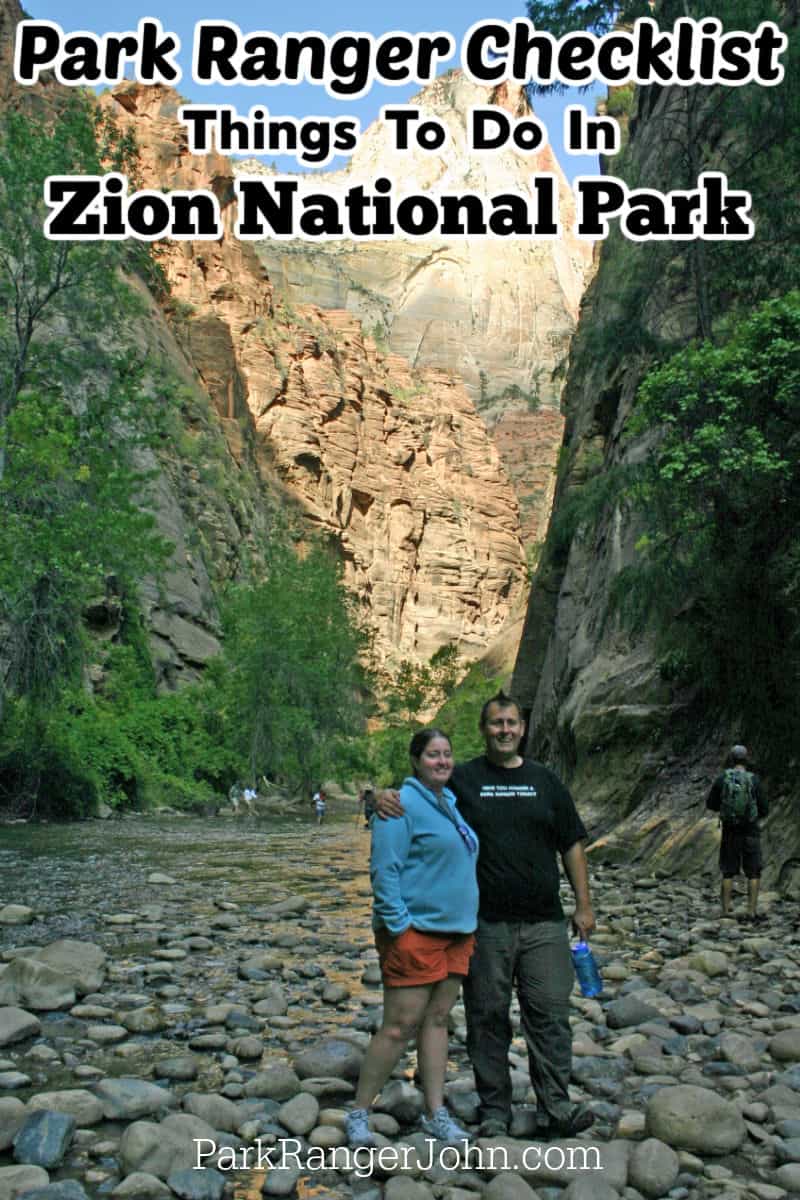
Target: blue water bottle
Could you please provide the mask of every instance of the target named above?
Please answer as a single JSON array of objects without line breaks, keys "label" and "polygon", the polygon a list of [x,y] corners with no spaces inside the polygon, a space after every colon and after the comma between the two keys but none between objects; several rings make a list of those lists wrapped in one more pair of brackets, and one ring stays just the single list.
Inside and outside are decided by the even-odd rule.
[{"label": "blue water bottle", "polygon": [[603,986],[600,972],[592,952],[587,942],[580,940],[571,949],[574,968],[581,992],[584,997],[594,997],[602,992]]}]

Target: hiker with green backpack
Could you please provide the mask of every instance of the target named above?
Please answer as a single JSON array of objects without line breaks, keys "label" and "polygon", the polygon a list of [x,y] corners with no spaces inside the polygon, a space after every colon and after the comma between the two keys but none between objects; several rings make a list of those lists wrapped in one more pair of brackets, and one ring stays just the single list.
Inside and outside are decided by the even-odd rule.
[{"label": "hiker with green backpack", "polygon": [[757,907],[762,861],[759,824],[759,819],[767,815],[768,804],[758,776],[752,772],[747,747],[737,744],[730,751],[723,771],[714,781],[706,802],[707,808],[719,813],[721,828],[719,863],[722,876],[721,899],[723,916],[730,916],[732,908],[733,878],[742,870],[748,881],[748,912],[741,919],[743,923],[760,924],[767,918],[757,913]]}]

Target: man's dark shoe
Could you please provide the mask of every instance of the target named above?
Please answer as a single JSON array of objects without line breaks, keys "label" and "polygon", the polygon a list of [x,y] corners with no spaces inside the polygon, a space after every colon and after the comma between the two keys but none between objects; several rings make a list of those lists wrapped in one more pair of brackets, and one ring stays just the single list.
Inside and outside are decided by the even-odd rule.
[{"label": "man's dark shoe", "polygon": [[479,1137],[491,1138],[496,1137],[507,1136],[509,1131],[509,1125],[507,1121],[498,1117],[490,1117],[483,1120],[480,1124],[477,1132]]},{"label": "man's dark shoe", "polygon": [[539,1140],[546,1141],[573,1137],[589,1128],[594,1123],[595,1115],[590,1109],[582,1105],[575,1105],[567,1118],[557,1121],[551,1120],[538,1126],[536,1135]]}]

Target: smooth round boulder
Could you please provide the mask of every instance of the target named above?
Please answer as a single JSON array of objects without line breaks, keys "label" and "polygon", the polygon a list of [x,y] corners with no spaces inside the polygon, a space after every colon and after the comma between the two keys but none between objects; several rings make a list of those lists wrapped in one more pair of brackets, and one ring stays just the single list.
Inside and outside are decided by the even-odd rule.
[{"label": "smooth round boulder", "polygon": [[354,1080],[358,1078],[364,1053],[353,1043],[339,1038],[330,1038],[322,1041],[297,1055],[293,1062],[294,1069],[299,1078],[322,1076],[329,1076]]},{"label": "smooth round boulder", "polygon": [[800,1028],[789,1028],[778,1033],[770,1040],[768,1048],[770,1055],[778,1062],[800,1062]]},{"label": "smooth round boulder", "polygon": [[675,1184],[680,1168],[678,1155],[670,1146],[654,1138],[648,1138],[634,1146],[629,1159],[628,1184],[653,1200],[667,1194]]},{"label": "smooth round boulder", "polygon": [[41,1026],[39,1019],[33,1014],[15,1005],[0,1006],[0,1047],[13,1044],[17,1042],[36,1035],[40,1032]]},{"label": "smooth round boulder", "polygon": [[646,1111],[646,1131],[648,1135],[661,1141],[674,1148],[712,1155],[722,1155],[738,1149],[746,1137],[745,1121],[739,1109],[710,1089],[688,1084],[681,1084],[662,1088],[649,1099]]}]

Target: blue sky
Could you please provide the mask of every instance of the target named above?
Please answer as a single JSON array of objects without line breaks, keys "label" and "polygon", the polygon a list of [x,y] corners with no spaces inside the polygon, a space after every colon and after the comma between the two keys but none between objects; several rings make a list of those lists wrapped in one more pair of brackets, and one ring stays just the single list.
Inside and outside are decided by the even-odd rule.
[{"label": "blue sky", "polygon": [[[88,30],[99,33],[133,30],[142,17],[158,17],[164,28],[180,36],[182,49],[179,58],[184,75],[178,90],[193,103],[233,105],[245,115],[253,104],[266,105],[272,116],[296,116],[359,117],[363,129],[378,116],[382,105],[404,103],[419,89],[417,85],[405,87],[372,86],[367,95],[357,100],[331,98],[322,86],[303,84],[264,88],[196,84],[191,77],[191,49],[195,22],[202,19],[234,21],[245,32],[268,30],[275,33],[318,31],[331,35],[343,29],[381,34],[398,29],[410,33],[444,30],[452,34],[458,46],[469,27],[479,20],[511,20],[525,15],[523,0],[411,0],[381,7],[363,0],[351,0],[346,4],[334,5],[317,0],[306,0],[301,4],[266,2],[256,4],[249,0],[120,0],[110,5],[107,0],[27,0],[26,7],[32,17],[57,22],[66,32]],[[597,159],[564,154],[561,135],[563,108],[569,103],[581,103],[592,111],[593,99],[583,93],[537,99],[535,110],[548,129],[551,143],[568,178],[597,172]],[[283,170],[299,170],[295,158],[265,155]],[[447,66],[459,65],[457,53]]]}]

